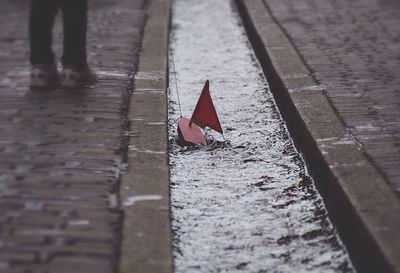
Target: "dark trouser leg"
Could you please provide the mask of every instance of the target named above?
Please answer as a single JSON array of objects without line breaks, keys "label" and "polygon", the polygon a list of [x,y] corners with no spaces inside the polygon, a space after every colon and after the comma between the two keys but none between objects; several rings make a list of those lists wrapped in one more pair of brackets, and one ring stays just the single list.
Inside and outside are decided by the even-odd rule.
[{"label": "dark trouser leg", "polygon": [[29,22],[30,50],[30,60],[31,64],[44,64],[49,65],[53,63],[54,57],[51,46],[52,46],[52,31],[54,23],[54,19],[58,9],[58,5],[59,5],[57,0],[31,0],[31,6]]},{"label": "dark trouser leg", "polygon": [[87,4],[86,0],[61,0],[61,8],[63,12],[64,38],[64,53],[62,59],[63,65],[70,65],[83,66],[87,64],[86,47],[87,17]]}]

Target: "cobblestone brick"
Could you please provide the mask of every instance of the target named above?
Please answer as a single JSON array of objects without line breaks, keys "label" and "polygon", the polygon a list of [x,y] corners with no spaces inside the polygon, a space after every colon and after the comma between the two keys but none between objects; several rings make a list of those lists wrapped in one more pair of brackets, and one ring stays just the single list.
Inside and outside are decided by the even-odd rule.
[{"label": "cobblestone brick", "polygon": [[328,96],[352,135],[374,163],[383,173],[394,190],[400,195],[400,94],[399,90],[400,86],[400,38],[399,33],[400,17],[398,12],[400,7],[399,1],[387,0],[357,0],[353,1],[339,0],[264,0],[278,22],[283,28],[291,39],[316,79],[325,89]]},{"label": "cobblestone brick", "polygon": [[[126,109],[132,86],[132,75],[135,71],[145,17],[142,0],[127,1],[123,0],[90,0],[88,43],[88,60],[98,75],[99,81],[94,88],[84,88],[73,90],[58,88],[50,90],[29,90],[28,36],[27,21],[30,1],[0,0],[1,7],[0,15],[0,272],[86,272],[112,272],[116,269],[120,239],[121,216],[116,203],[120,177],[124,170],[124,160],[126,149]],[[54,47],[57,57],[62,55],[62,27],[59,15],[55,26]]]}]

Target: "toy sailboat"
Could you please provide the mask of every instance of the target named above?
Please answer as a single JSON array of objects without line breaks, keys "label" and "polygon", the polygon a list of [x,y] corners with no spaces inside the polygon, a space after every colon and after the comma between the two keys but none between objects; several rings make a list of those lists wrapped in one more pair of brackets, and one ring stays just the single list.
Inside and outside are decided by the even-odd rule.
[{"label": "toy sailboat", "polygon": [[182,116],[178,122],[178,135],[180,142],[184,145],[194,145],[198,143],[205,145],[207,145],[206,139],[202,133],[200,129],[201,127],[203,129],[207,127],[222,134],[223,132],[219,119],[210,95],[209,86],[209,80],[207,80],[204,86],[201,94],[195,108],[190,120]]}]

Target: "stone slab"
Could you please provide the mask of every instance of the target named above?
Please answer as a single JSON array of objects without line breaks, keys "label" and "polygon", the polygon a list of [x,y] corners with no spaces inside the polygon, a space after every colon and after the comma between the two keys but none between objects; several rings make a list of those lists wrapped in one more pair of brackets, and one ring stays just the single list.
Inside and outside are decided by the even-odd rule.
[{"label": "stone slab", "polygon": [[134,87],[129,108],[129,150],[127,160],[128,168],[122,178],[120,196],[120,201],[124,216],[122,245],[119,272],[124,273],[139,272],[144,273],[163,272],[168,273],[173,271],[171,223],[170,219],[169,164],[168,159],[167,108],[168,48],[171,4],[169,0],[150,0],[148,7],[148,17],[143,37],[138,71],[135,75]]}]

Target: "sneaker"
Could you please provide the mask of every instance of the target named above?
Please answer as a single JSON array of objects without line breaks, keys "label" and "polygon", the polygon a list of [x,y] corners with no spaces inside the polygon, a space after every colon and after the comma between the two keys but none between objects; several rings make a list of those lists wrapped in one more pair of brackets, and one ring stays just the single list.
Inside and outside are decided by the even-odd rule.
[{"label": "sneaker", "polygon": [[88,65],[83,66],[85,67],[71,66],[65,66],[63,69],[61,73],[61,85],[68,88],[79,87],[91,85],[93,85],[97,82],[97,78],[95,73],[90,69]]},{"label": "sneaker", "polygon": [[55,61],[52,65],[48,65],[38,64],[32,65],[31,73],[30,86],[34,88],[42,88],[54,86],[58,84],[59,84],[59,75],[56,62]]}]

